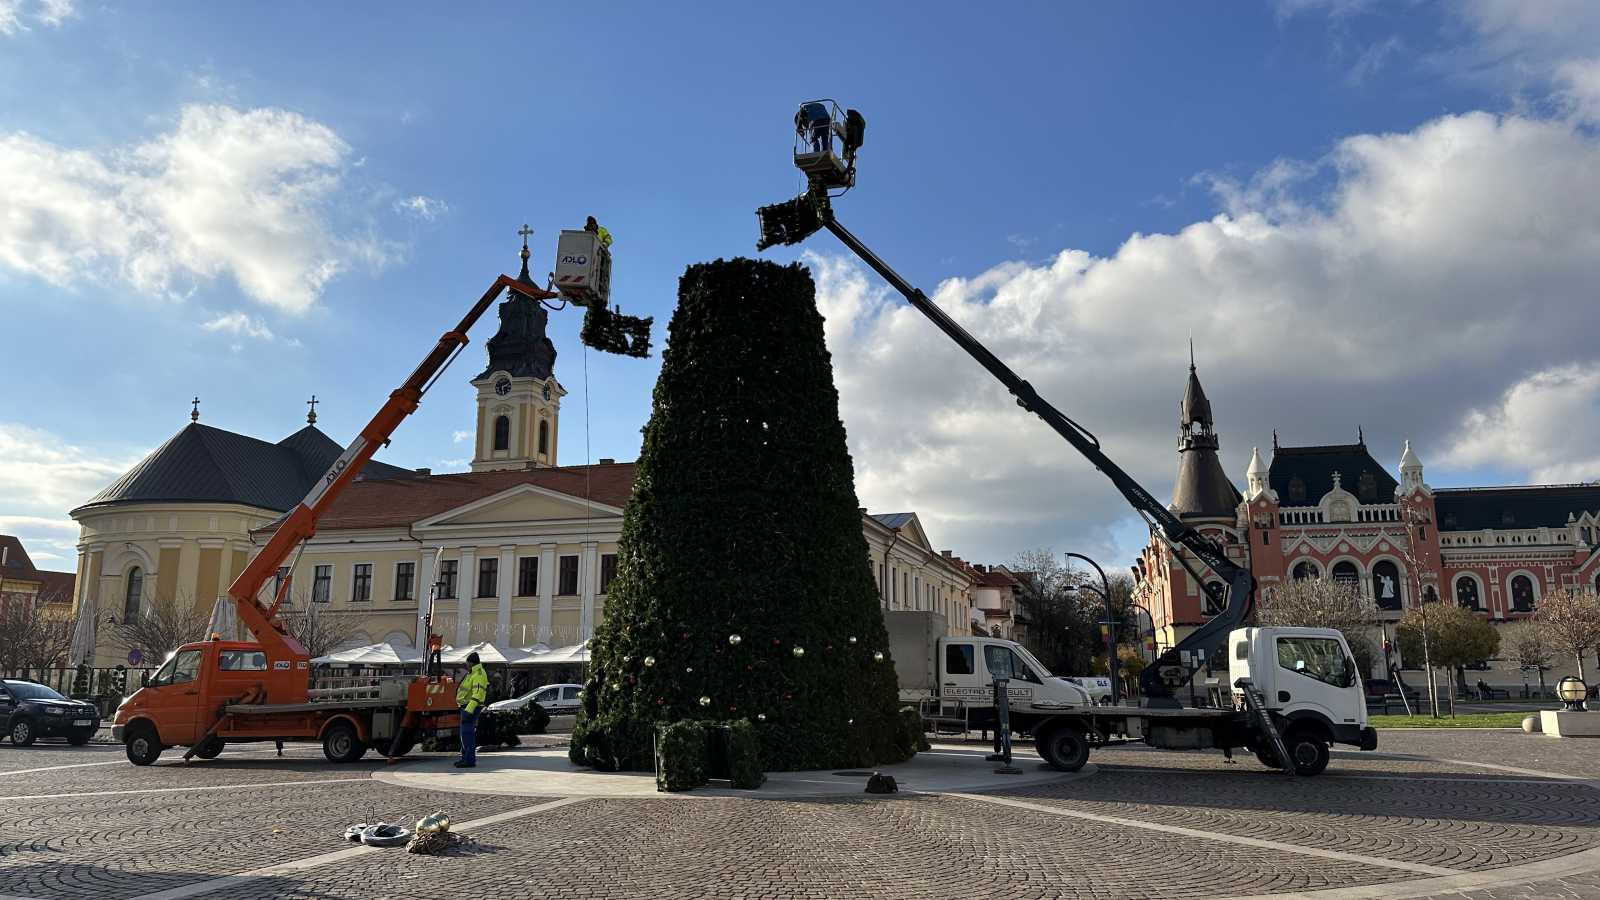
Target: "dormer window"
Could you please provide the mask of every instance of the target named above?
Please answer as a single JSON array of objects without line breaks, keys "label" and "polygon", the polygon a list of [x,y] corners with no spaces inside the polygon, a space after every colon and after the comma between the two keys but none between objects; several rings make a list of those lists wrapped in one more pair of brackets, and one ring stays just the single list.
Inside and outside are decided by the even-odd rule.
[{"label": "dormer window", "polygon": [[1501,518],[1501,524],[1507,526],[1515,524],[1516,519],[1514,513],[1509,510],[1503,510]]},{"label": "dormer window", "polygon": [[1298,475],[1292,477],[1288,485],[1288,495],[1290,500],[1297,503],[1304,502],[1306,498],[1306,488],[1305,483]]},{"label": "dormer window", "polygon": [[1361,474],[1358,483],[1358,495],[1361,503],[1375,503],[1378,498],[1376,476],[1369,471]]}]

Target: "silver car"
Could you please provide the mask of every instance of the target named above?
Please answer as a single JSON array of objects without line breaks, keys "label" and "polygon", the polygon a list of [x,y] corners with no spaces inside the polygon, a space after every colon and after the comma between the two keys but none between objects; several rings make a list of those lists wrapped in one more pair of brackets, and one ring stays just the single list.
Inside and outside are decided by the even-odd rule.
[{"label": "silver car", "polygon": [[540,687],[518,697],[489,704],[487,709],[494,711],[519,711],[526,707],[529,702],[535,702],[552,716],[567,715],[575,715],[581,703],[579,696],[582,686],[578,684],[554,684]]}]

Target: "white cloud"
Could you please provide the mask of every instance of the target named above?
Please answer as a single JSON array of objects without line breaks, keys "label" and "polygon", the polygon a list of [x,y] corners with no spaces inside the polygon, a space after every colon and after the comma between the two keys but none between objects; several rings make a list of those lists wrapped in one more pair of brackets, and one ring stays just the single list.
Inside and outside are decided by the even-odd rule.
[{"label": "white cloud", "polygon": [[0,136],[0,196],[7,197],[8,215],[0,218],[0,266],[62,286],[79,279],[117,277],[147,296],[179,296],[219,277],[231,277],[252,300],[290,312],[304,312],[315,303],[328,281],[356,261],[380,268],[393,258],[393,249],[374,236],[336,234],[331,206],[339,194],[341,169],[350,149],[328,126],[284,110],[193,105],[184,107],[174,130],[137,145],[101,152],[62,147],[21,131]]},{"label": "white cloud", "polygon": [[[938,284],[934,299],[1064,411],[1098,434],[1110,454],[1159,497],[1169,497],[1176,464],[1177,407],[1186,373],[1188,338],[1195,339],[1201,376],[1216,409],[1224,466],[1239,483],[1252,445],[1270,446],[1274,427],[1288,444],[1350,442],[1363,425],[1377,460],[1392,467],[1407,436],[1425,457],[1441,454],[1468,410],[1488,406],[1529,373],[1596,358],[1592,335],[1600,332],[1600,305],[1591,301],[1600,272],[1599,140],[1569,123],[1475,113],[1441,118],[1404,133],[1353,136],[1315,163],[1280,162],[1221,196],[1229,212],[1169,234],[1134,234],[1109,258],[1067,248],[1043,264],[1010,263]],[[992,379],[916,313],[851,262],[812,257],[863,502],[876,509],[915,509],[926,517],[936,541],[972,558],[1003,558],[1026,547],[1108,548],[1129,507],[1059,437],[1017,408]]]},{"label": "white cloud", "polygon": [[1513,466],[1528,473],[1533,482],[1575,482],[1600,480],[1600,363],[1566,365],[1538,372],[1512,385],[1495,404],[1468,412],[1443,462],[1463,466]]},{"label": "white cloud", "polygon": [[225,333],[236,336],[242,336],[269,341],[274,338],[274,334],[261,320],[236,311],[213,318],[200,326],[204,331]]},{"label": "white cloud", "polygon": [[394,202],[394,208],[396,212],[409,215],[422,220],[430,222],[447,213],[449,208],[446,202],[421,195],[414,195]]},{"label": "white cloud", "polygon": [[49,27],[59,27],[74,14],[74,0],[0,0],[0,36],[8,37],[29,30],[29,22]]},{"label": "white cloud", "polygon": [[55,434],[13,422],[0,422],[0,496],[5,498],[6,514],[0,517],[0,532],[18,535],[35,561],[48,560],[53,565],[62,560],[75,560],[78,527],[66,513],[103,489],[137,462],[137,457],[112,454],[72,445]]},{"label": "white cloud", "polygon": [[455,430],[452,435],[452,439],[453,443],[463,443],[473,438],[473,433],[465,430]]}]

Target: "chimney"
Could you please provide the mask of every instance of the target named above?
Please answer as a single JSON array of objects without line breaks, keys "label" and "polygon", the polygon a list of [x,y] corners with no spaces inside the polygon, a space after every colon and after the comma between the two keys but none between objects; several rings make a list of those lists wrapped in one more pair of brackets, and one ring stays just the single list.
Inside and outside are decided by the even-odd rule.
[{"label": "chimney", "polygon": [[941,554],[944,558],[948,559],[952,558],[952,550],[942,550]]},{"label": "chimney", "polygon": [[431,476],[431,467],[419,467],[414,470],[416,475],[423,476]]},{"label": "chimney", "polygon": [[600,458],[597,462],[601,465],[615,465],[615,458]]}]

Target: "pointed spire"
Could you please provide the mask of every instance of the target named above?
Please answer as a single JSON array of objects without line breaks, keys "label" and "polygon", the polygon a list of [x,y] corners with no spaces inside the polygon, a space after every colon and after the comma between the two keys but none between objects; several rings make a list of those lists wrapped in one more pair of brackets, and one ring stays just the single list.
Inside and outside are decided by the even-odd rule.
[{"label": "pointed spire", "polygon": [[518,280],[529,283],[530,279],[528,264],[531,255],[528,246],[528,238],[534,231],[525,223],[517,232],[522,238],[522,247],[519,255],[522,262]]},{"label": "pointed spire", "polygon": [[201,400],[196,395],[192,401],[191,422],[198,422],[199,418],[198,408]]},{"label": "pointed spire", "polygon": [[1214,425],[1211,407],[1198,378],[1192,359],[1182,408],[1182,425],[1187,430],[1192,423],[1201,423],[1208,429]]},{"label": "pointed spire", "polygon": [[1275,453],[1280,447],[1279,442],[1279,438],[1276,429],[1273,429],[1272,436],[1273,434],[1273,449]]},{"label": "pointed spire", "polygon": [[1361,446],[1365,446],[1364,436],[1364,432],[1361,425],[1358,424],[1358,444]]},{"label": "pointed spire", "polygon": [[1413,467],[1418,468],[1422,468],[1422,463],[1420,459],[1414,452],[1410,446],[1409,440],[1405,440],[1400,466],[1402,470]]},{"label": "pointed spire", "polygon": [[1252,447],[1252,456],[1247,471],[1247,476],[1263,475],[1267,473],[1267,468],[1260,454],[1258,448]]},{"label": "pointed spire", "polygon": [[1192,336],[1189,340],[1189,348],[1190,364],[1189,368],[1191,373],[1195,372],[1196,367],[1195,363],[1193,339]]},{"label": "pointed spire", "polygon": [[307,415],[307,421],[308,425],[315,425],[317,419],[316,406],[319,402],[314,393],[307,402],[310,409]]}]

